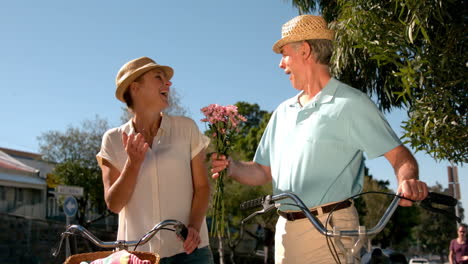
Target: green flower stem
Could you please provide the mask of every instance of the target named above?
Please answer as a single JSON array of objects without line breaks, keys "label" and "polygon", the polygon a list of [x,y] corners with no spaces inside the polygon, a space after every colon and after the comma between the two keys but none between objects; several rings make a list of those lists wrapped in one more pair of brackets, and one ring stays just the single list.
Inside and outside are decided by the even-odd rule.
[{"label": "green flower stem", "polygon": [[[219,172],[219,176],[216,181],[215,186],[212,205],[212,220],[210,234],[213,237],[223,238],[225,236],[226,228],[225,208],[224,193],[224,179],[227,174],[227,169]],[[215,123],[217,124],[210,125],[210,130],[216,133],[216,136],[212,139],[217,153],[228,157],[231,147],[230,143],[231,137],[231,132],[226,130],[225,133],[221,133],[222,129],[229,129],[230,128],[229,124],[226,124],[222,122]]]},{"label": "green flower stem", "polygon": [[215,190],[213,198],[212,215],[211,232],[211,236],[218,237],[224,237],[225,227],[225,214],[224,191],[224,179],[226,172],[228,171],[224,170],[219,173],[219,177],[216,181]]}]

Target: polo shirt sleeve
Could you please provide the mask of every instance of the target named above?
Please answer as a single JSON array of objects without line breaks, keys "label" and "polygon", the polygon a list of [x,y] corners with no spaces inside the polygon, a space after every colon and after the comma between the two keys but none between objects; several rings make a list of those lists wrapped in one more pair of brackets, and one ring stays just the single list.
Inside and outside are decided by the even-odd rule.
[{"label": "polo shirt sleeve", "polygon": [[202,133],[200,131],[195,123],[192,119],[189,119],[188,125],[189,127],[190,135],[190,139],[191,159],[192,159],[199,153],[208,146],[210,141],[209,138]]},{"label": "polo shirt sleeve", "polygon": [[277,116],[277,112],[275,111],[271,117],[266,128],[258,145],[257,148],[253,161],[259,164],[266,166],[271,166],[271,152],[272,144],[274,141],[274,131],[273,131],[276,121],[275,123]]},{"label": "polo shirt sleeve", "polygon": [[350,119],[350,131],[351,139],[357,146],[361,150],[366,153],[370,160],[383,155],[397,146],[402,145],[400,140],[391,127],[384,116],[379,110],[376,105],[372,102],[368,96],[364,94],[360,94],[356,104],[351,104],[352,109]]}]

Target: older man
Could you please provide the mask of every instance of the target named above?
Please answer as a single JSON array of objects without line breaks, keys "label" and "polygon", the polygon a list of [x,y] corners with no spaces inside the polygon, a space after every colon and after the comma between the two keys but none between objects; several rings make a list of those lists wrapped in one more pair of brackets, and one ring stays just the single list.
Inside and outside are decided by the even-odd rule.
[{"label": "older man", "polygon": [[[418,180],[418,165],[411,153],[404,147],[374,103],[363,93],[331,77],[329,70],[329,62],[333,51],[332,42],[335,33],[329,29],[322,16],[303,15],[294,18],[283,25],[281,39],[274,44],[273,51],[283,55],[279,65],[289,77],[292,86],[299,91],[297,95],[283,102],[274,112],[264,133],[252,162],[241,162],[228,159],[224,156],[212,155],[212,172],[215,179],[219,171],[228,167],[228,175],[241,183],[251,185],[262,185],[273,181],[273,193],[292,192],[298,195],[321,221],[325,222],[330,211],[339,202],[362,191],[364,164],[364,151],[369,159],[385,156],[394,169],[403,196],[415,200],[421,200],[427,196],[427,187],[425,183]],[[282,207],[276,227],[275,242],[275,263],[334,263],[333,257],[327,246],[326,239],[314,229],[302,213],[294,211],[298,208]],[[340,203],[329,224],[345,229],[358,227],[358,217],[352,202]],[[409,206],[412,202],[402,201],[400,205]],[[339,256],[344,263],[343,255]]]}]

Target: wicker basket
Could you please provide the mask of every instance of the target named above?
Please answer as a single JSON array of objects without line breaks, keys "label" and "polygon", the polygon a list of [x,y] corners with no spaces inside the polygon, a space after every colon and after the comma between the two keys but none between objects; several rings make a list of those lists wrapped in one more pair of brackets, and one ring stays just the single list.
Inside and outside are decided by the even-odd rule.
[{"label": "wicker basket", "polygon": [[[96,252],[86,253],[76,254],[71,256],[67,258],[64,264],[79,264],[83,261],[90,262],[98,259],[105,258],[115,252],[111,251],[98,251]],[[159,264],[160,257],[158,254],[154,253],[146,252],[134,251],[130,251],[128,252],[135,255],[142,260],[149,260],[154,264]]]}]

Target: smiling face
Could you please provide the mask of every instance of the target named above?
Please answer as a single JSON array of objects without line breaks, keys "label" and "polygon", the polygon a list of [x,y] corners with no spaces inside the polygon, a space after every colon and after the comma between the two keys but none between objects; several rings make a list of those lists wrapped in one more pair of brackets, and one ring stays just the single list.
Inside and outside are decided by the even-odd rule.
[{"label": "smiling face", "polygon": [[302,56],[303,50],[302,43],[291,43],[284,45],[281,49],[282,58],[280,62],[279,67],[283,69],[286,74],[290,75],[290,81],[293,87],[298,90],[304,90],[304,86],[306,85],[306,77],[305,73],[306,67],[305,63],[304,56]]},{"label": "smiling face", "polygon": [[135,102],[135,106],[140,105],[146,108],[158,109],[155,111],[161,111],[169,106],[169,93],[172,82],[168,80],[166,76],[162,70],[154,69],[147,72],[138,78],[138,80],[131,84],[132,93],[132,97]]}]

